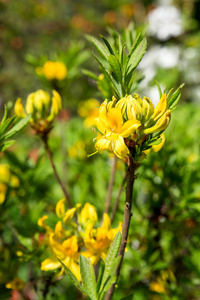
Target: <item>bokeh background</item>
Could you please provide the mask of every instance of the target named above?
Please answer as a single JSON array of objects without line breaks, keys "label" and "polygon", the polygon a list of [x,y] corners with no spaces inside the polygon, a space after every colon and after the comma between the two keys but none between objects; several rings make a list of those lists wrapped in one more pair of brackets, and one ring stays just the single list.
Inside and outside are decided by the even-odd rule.
[{"label": "bokeh background", "polygon": [[[200,143],[200,5],[198,0],[157,1],[145,0],[141,1],[109,0],[94,1],[90,0],[50,0],[46,1],[20,0],[0,0],[0,113],[2,117],[5,102],[11,115],[15,101],[19,96],[24,104],[28,94],[42,88],[50,92],[55,89],[62,95],[63,109],[52,132],[49,143],[54,155],[55,162],[62,179],[69,188],[76,203],[90,202],[97,207],[100,221],[103,212],[113,157],[106,153],[88,158],[87,154],[94,152],[92,125],[93,112],[87,99],[96,99],[101,103],[105,98],[92,79],[85,75],[84,70],[94,71],[99,77],[100,71],[91,53],[95,50],[88,38],[88,34],[98,38],[99,34],[107,36],[110,26],[120,32],[132,22],[138,27],[145,29],[149,48],[138,68],[142,80],[136,91],[142,96],[148,96],[156,105],[159,95],[155,83],[157,79],[162,88],[177,88],[180,84],[185,83],[179,105],[173,114],[171,123],[166,133],[166,142],[160,152],[149,154],[138,171],[139,175],[135,185],[133,212],[129,242],[117,290],[114,299],[120,299],[134,292],[134,300],[200,300],[200,292]],[[27,125],[26,130],[19,134],[16,143],[0,157],[0,249],[0,299],[81,299],[81,295],[66,276],[61,280],[55,280],[55,272],[41,272],[40,267],[41,262],[45,257],[45,250],[38,244],[43,230],[36,224],[40,217],[46,213],[54,223],[56,202],[64,196],[54,177],[42,144]],[[47,60],[62,62],[66,66],[67,74],[64,78],[50,80],[41,72]],[[112,199],[113,206],[124,175],[124,164],[118,160]],[[112,225],[117,226],[123,215],[124,190],[121,195],[118,211]],[[11,289],[6,288],[6,284],[19,277],[23,282],[21,287],[19,283]],[[48,294],[43,293],[48,284]]]}]

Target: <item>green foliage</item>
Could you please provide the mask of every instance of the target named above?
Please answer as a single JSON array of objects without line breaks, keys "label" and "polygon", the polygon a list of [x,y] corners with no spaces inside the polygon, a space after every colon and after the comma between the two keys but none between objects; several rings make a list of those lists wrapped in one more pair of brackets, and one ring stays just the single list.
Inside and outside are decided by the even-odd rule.
[{"label": "green foliage", "polygon": [[102,262],[103,268],[101,266],[98,278],[96,283],[96,276],[95,278],[94,268],[91,263],[90,259],[80,255],[79,263],[80,267],[81,279],[82,285],[79,282],[69,269],[59,260],[65,268],[66,272],[73,282],[81,291],[83,293],[91,300],[104,299],[105,294],[111,286],[115,283],[116,279],[116,269],[122,257],[117,257],[118,252],[121,242],[121,234],[122,233],[118,232],[115,237],[113,241],[106,257],[105,262]]},{"label": "green foliage", "polygon": [[5,110],[3,118],[0,124],[0,152],[2,152],[6,150],[8,148],[16,142],[13,140],[9,141],[5,141],[8,139],[12,137],[21,131],[27,124],[28,123],[31,116],[32,115],[29,115],[25,118],[16,122],[15,123],[13,127],[13,124],[16,117],[17,116],[14,116],[10,118],[7,117],[7,108],[5,105]]},{"label": "green foliage", "polygon": [[[135,83],[137,83],[133,81],[136,80],[136,69],[139,63],[144,55],[146,51],[147,44],[146,39],[142,31],[139,33],[131,27],[124,30],[122,37],[114,30],[110,31],[110,40],[101,35],[100,34],[101,42],[95,38],[87,37],[95,46],[99,55],[93,54],[95,58],[99,64],[101,71],[107,79],[107,81],[111,83],[112,89],[109,98],[110,100],[114,94],[118,99],[123,98],[126,94],[130,94],[132,90]],[[103,89],[104,95],[110,94],[105,85]],[[95,79],[95,74],[91,73],[86,74],[94,79]],[[123,40],[123,36],[129,36],[129,41]]]}]

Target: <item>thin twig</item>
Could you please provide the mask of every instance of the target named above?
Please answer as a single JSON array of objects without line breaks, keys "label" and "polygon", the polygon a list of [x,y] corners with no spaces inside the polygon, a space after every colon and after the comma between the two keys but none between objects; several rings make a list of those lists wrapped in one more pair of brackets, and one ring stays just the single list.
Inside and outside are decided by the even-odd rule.
[{"label": "thin twig", "polygon": [[[129,229],[131,217],[132,215],[131,210],[132,204],[133,186],[135,178],[135,171],[137,167],[137,165],[136,165],[131,157],[129,157],[129,165],[127,171],[127,177],[126,196],[126,200],[124,214],[124,218],[122,230],[122,239],[118,254],[118,256],[121,256],[121,259],[116,271],[116,277],[117,275],[116,283],[119,276],[123,259],[126,246],[127,242]],[[105,300],[111,300],[115,289],[115,285],[114,283],[107,293]]]},{"label": "thin twig", "polygon": [[50,149],[48,145],[48,143],[47,136],[43,136],[45,137],[42,137],[43,143],[44,141],[45,149],[46,151],[50,161],[51,165],[53,169],[54,175],[57,181],[61,187],[63,192],[69,208],[72,208],[71,199],[70,195],[60,178],[57,171],[54,163],[52,154]]},{"label": "thin twig", "polygon": [[127,174],[125,174],[121,184],[119,190],[114,206],[111,213],[111,218],[110,216],[111,223],[112,223],[114,219],[119,205],[120,199],[121,194],[123,190],[125,182],[126,182]]},{"label": "thin twig", "polygon": [[118,157],[114,156],[112,169],[111,170],[110,179],[109,183],[107,196],[105,206],[105,213],[109,213],[110,205],[111,205],[112,191],[114,183],[115,176],[116,170],[117,158]]}]

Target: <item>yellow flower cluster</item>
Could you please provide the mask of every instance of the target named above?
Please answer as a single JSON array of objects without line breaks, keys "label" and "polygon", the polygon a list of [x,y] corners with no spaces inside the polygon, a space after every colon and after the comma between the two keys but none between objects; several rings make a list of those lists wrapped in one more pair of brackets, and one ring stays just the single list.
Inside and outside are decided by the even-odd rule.
[{"label": "yellow flower cluster", "polygon": [[13,189],[19,186],[19,180],[17,176],[12,174],[10,170],[9,165],[3,164],[1,164],[0,167],[0,204],[1,204],[5,201],[7,193],[9,188]]},{"label": "yellow flower cluster", "polygon": [[30,120],[31,126],[35,129],[37,133],[47,133],[52,127],[52,123],[61,110],[62,106],[61,98],[58,92],[54,90],[52,91],[53,95],[52,100],[52,105],[51,103],[51,99],[49,93],[45,91],[41,90],[37,90],[36,92],[32,93],[27,97],[25,109],[24,108],[21,102],[21,100],[19,97],[17,100],[14,107],[15,113],[18,117],[22,118],[26,117],[26,114],[30,114],[32,115]]},{"label": "yellow flower cluster", "polygon": [[99,108],[99,115],[96,119],[96,125],[101,134],[98,135],[96,139],[97,141],[95,145],[96,149],[101,153],[105,150],[108,150],[112,152],[121,159],[131,154],[130,150],[133,150],[136,146],[140,146],[147,140],[148,136],[165,130],[170,122],[170,111],[168,108],[168,103],[166,98],[166,94],[163,94],[157,106],[154,108],[153,104],[149,98],[145,97],[142,99],[135,93],[134,97],[127,95],[118,101],[115,97],[108,103],[106,99]]},{"label": "yellow flower cluster", "polygon": [[152,281],[149,286],[149,289],[152,291],[154,291],[159,294],[167,294],[168,292],[170,283],[176,283],[176,278],[173,273],[172,270],[168,269],[169,270],[162,270],[160,274],[161,275],[157,277],[156,281]]},{"label": "yellow flower cluster", "polygon": [[37,67],[36,69],[36,73],[39,75],[43,75],[50,81],[55,79],[60,81],[65,79],[67,75],[67,69],[64,63],[59,61],[54,62],[52,61],[46,61],[43,67]]},{"label": "yellow flower cluster", "polygon": [[86,203],[82,209],[81,204],[78,204],[74,207],[66,211],[65,208],[66,199],[62,199],[57,203],[56,210],[56,214],[59,220],[55,226],[54,230],[46,224],[47,216],[44,216],[38,220],[38,225],[44,228],[46,232],[44,237],[43,242],[50,247],[52,256],[44,260],[41,265],[41,270],[47,271],[61,268],[61,274],[64,270],[58,259],[60,259],[65,265],[76,277],[80,282],[80,274],[79,263],[78,263],[80,254],[91,259],[92,264],[97,264],[100,258],[104,259],[111,244],[117,232],[122,230],[122,224],[119,224],[118,228],[112,230],[110,220],[107,214],[104,214],[103,224],[97,228],[94,227],[97,221],[97,213],[95,207],[88,203]]}]

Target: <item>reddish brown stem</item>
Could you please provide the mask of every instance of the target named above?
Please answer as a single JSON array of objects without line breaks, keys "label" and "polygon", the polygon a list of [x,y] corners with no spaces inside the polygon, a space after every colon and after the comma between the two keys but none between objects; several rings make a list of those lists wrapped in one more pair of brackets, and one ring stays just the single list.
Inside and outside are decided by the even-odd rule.
[{"label": "reddish brown stem", "polygon": [[72,208],[71,199],[70,195],[60,178],[57,171],[54,163],[52,154],[50,149],[48,145],[48,141],[46,136],[44,136],[43,138],[42,136],[43,143],[44,141],[45,149],[46,151],[50,161],[54,174],[54,175],[56,179],[59,184],[60,185],[65,197],[67,203],[69,208]]},{"label": "reddish brown stem", "polygon": [[[118,256],[121,256],[121,259],[116,271],[117,278],[116,283],[119,276],[124,255],[125,250],[127,242],[129,229],[130,225],[131,216],[132,216],[131,210],[132,204],[133,186],[135,178],[135,171],[137,167],[137,165],[136,165],[131,157],[129,157],[129,165],[127,171],[127,178],[126,195],[126,199],[124,213],[124,218],[122,230],[122,239],[118,254]],[[115,284],[113,284],[109,291],[107,293],[105,300],[111,300],[115,289]]]},{"label": "reddish brown stem", "polygon": [[110,179],[109,183],[107,196],[105,206],[105,213],[109,213],[109,211],[111,203],[112,195],[112,191],[114,183],[116,168],[117,161],[117,157],[115,156],[114,155],[113,165],[111,170]]}]

